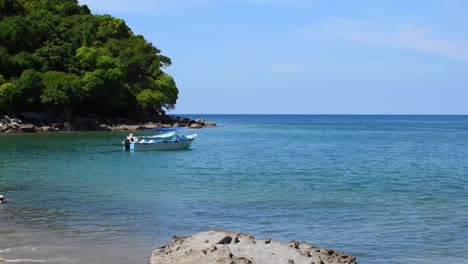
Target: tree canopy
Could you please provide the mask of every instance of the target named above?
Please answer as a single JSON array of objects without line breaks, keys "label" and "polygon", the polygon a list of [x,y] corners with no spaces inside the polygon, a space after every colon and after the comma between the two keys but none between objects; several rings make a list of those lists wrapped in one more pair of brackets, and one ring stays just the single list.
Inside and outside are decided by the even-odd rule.
[{"label": "tree canopy", "polygon": [[12,114],[29,111],[47,111],[57,113],[66,109],[77,115],[95,114],[101,116],[126,116],[138,113],[154,113],[161,110],[174,108],[178,97],[178,89],[172,77],[162,70],[172,64],[170,58],[163,56],[158,49],[139,35],[135,35],[123,20],[107,15],[93,15],[85,4],[80,6],[76,0],[0,0],[0,111]]}]

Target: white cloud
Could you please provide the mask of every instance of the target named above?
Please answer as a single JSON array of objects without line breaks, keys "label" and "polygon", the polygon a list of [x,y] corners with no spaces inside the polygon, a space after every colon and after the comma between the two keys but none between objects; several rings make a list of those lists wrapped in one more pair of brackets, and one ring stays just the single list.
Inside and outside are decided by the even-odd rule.
[{"label": "white cloud", "polygon": [[420,75],[424,76],[431,75],[451,75],[466,76],[468,73],[468,68],[455,65],[443,65],[431,63],[423,63],[412,61],[404,61],[396,63],[373,62],[363,63],[358,63],[344,64],[332,67],[330,71],[341,73],[347,73],[359,75],[370,75],[374,76],[380,74],[388,75],[388,74],[400,76],[407,75],[415,76]]},{"label": "white cloud", "polygon": [[468,43],[465,43],[442,39],[437,38],[432,36],[430,29],[420,28],[414,25],[406,25],[398,32],[393,35],[391,40],[398,46],[405,48],[417,50],[425,52],[453,58],[468,59]]},{"label": "white cloud", "polygon": [[336,64],[329,64],[325,63],[321,64],[305,63],[280,63],[264,65],[262,68],[276,74],[307,74],[312,73],[317,74],[328,73],[362,75],[373,75],[373,76],[381,74],[387,75],[389,74],[402,76],[403,75],[435,75],[446,74],[467,76],[468,72],[468,68],[455,65],[443,65],[431,63],[422,63],[409,60],[403,60],[405,61],[390,63],[373,61],[369,62],[344,63]]},{"label": "white cloud", "polygon": [[452,40],[434,36],[433,31],[428,28],[418,26],[414,24],[393,25],[380,23],[376,21],[370,21],[342,18],[335,18],[333,19],[328,19],[312,27],[298,32],[302,35],[309,35],[319,31],[337,38],[373,46],[411,50],[439,56],[442,57],[463,60],[468,60],[468,42],[465,40]]}]

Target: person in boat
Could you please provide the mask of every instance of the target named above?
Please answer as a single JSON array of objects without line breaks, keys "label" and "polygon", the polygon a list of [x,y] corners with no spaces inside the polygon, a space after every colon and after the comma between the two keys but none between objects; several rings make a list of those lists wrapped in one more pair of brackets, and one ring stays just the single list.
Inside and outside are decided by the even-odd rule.
[{"label": "person in boat", "polygon": [[127,138],[130,142],[138,142],[138,140],[135,136],[134,138],[133,132],[132,134],[131,132]]}]

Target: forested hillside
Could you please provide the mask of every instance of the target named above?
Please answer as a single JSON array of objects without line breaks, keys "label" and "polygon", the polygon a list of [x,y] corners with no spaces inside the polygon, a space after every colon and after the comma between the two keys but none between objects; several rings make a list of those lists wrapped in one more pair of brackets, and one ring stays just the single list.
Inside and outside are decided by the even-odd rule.
[{"label": "forested hillside", "polygon": [[126,117],[146,114],[151,115],[161,110],[173,108],[177,101],[178,90],[172,77],[162,70],[171,64],[171,59],[160,54],[159,50],[141,36],[135,35],[123,20],[107,15],[93,15],[86,5],[80,6],[76,0],[0,0],[0,112],[13,115],[24,112],[45,112],[58,114],[65,111],[73,115],[85,116],[91,114],[103,117]]}]

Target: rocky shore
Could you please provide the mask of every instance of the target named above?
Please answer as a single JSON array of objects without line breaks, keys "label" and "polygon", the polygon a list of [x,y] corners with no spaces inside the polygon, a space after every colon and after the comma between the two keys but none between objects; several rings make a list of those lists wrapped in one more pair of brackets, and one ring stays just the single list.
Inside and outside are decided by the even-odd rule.
[{"label": "rocky shore", "polygon": [[217,126],[214,122],[207,121],[203,119],[191,119],[178,116],[166,116],[152,120],[146,120],[138,122],[127,119],[104,119],[96,117],[80,117],[72,119],[67,119],[67,121],[59,120],[52,121],[37,114],[24,114],[19,118],[13,118],[6,115],[0,115],[0,133],[24,133],[47,132],[74,131],[135,131],[143,129],[169,127],[184,127],[198,129],[207,126]]},{"label": "rocky shore", "polygon": [[212,230],[196,234],[190,237],[174,237],[172,242],[153,251],[149,264],[190,264],[194,263],[207,264],[213,263],[220,264],[331,264],[356,264],[356,258],[333,250],[321,248],[310,244],[293,241],[286,243],[282,243],[269,238],[263,239],[256,239],[252,236],[247,234],[243,234],[227,231],[215,231]]}]

